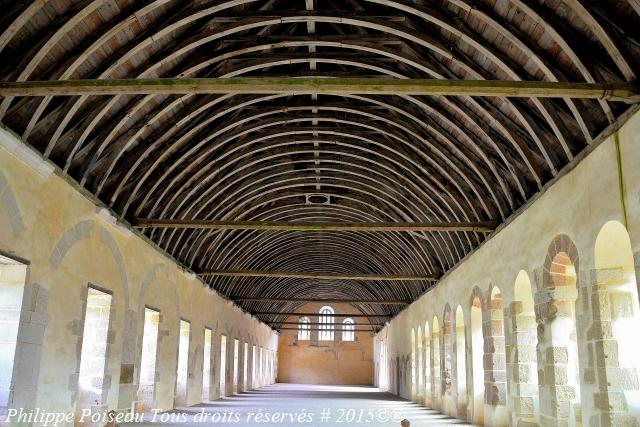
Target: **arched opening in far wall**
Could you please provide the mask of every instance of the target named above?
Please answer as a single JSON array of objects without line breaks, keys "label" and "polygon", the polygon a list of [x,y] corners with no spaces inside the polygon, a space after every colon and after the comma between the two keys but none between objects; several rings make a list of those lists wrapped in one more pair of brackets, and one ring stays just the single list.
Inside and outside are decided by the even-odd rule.
[{"label": "arched opening in far wall", "polygon": [[482,302],[481,295],[473,297],[471,305],[470,314],[471,342],[472,391],[471,395],[472,403],[471,407],[472,413],[471,420],[478,425],[484,423],[484,365],[483,361],[484,349],[484,340],[482,326]]},{"label": "arched opening in far wall", "polygon": [[[637,385],[633,388],[625,379],[640,378],[640,341],[637,334],[640,329],[640,313],[635,265],[630,238],[624,225],[617,221],[609,221],[601,229],[596,239],[595,248],[595,266],[594,309],[598,315],[592,329],[601,332],[599,337],[591,334],[589,349],[594,353],[589,357],[595,359],[597,368],[602,374],[597,376],[599,396],[608,403],[608,416],[622,425],[640,419],[640,391]],[[610,331],[609,336],[605,335],[604,331]]]},{"label": "arched opening in far wall", "polygon": [[461,419],[467,419],[467,383],[466,360],[466,342],[464,316],[461,305],[456,308],[455,327],[455,341],[456,371],[456,377],[457,417]]}]

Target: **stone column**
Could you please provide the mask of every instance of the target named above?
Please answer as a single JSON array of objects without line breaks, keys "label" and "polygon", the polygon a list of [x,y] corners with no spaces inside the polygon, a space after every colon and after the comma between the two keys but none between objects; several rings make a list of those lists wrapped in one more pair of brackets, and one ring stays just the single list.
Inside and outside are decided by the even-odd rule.
[{"label": "stone column", "polygon": [[595,389],[593,414],[590,414],[589,425],[594,427],[609,426],[634,427],[640,425],[637,418],[640,416],[638,408],[630,408],[628,404],[640,398],[638,363],[633,364],[638,355],[633,356],[623,349],[624,345],[634,345],[623,340],[630,338],[616,336],[616,324],[633,327],[634,308],[638,306],[635,300],[635,293],[631,292],[625,284],[625,279],[622,267],[593,270],[591,276],[591,295],[593,320],[587,331],[588,360],[592,366],[587,366],[585,374],[585,382],[595,384]]},{"label": "stone column", "polygon": [[217,400],[221,398],[220,381],[221,353],[221,334],[216,331],[213,332],[213,338],[212,351],[213,355],[212,378],[212,383],[210,388],[210,392],[211,400]]},{"label": "stone column", "polygon": [[503,315],[501,306],[495,305],[484,311],[483,316],[484,356],[483,360],[485,379],[485,394],[484,398],[485,404],[484,416],[485,420],[485,425],[496,427],[509,426],[506,393],[506,369],[505,348]]},{"label": "stone column", "polygon": [[536,295],[536,316],[538,324],[538,358],[540,401],[540,421],[542,426],[567,427],[581,421],[579,384],[573,373],[578,369],[577,347],[574,308],[578,293],[575,287],[563,286],[540,291]]},{"label": "stone column", "polygon": [[253,346],[250,342],[249,344],[249,348],[247,358],[248,358],[247,381],[247,390],[251,390],[255,388],[255,384],[253,382],[253,378],[254,374],[253,370],[254,362]]},{"label": "stone column", "polygon": [[532,427],[537,426],[538,398],[537,364],[536,345],[537,341],[536,330],[537,325],[534,313],[524,313],[522,301],[513,301],[505,311],[506,345],[505,343],[508,391],[511,414],[511,422],[513,426],[526,427]]},{"label": "stone column", "polygon": [[225,396],[233,396],[233,378],[234,344],[234,338],[229,335],[226,341],[226,367],[225,376]]},{"label": "stone column", "polygon": [[237,389],[239,393],[245,391],[244,382],[244,365],[246,356],[245,351],[245,346],[243,341],[239,341],[238,370],[238,385]]}]

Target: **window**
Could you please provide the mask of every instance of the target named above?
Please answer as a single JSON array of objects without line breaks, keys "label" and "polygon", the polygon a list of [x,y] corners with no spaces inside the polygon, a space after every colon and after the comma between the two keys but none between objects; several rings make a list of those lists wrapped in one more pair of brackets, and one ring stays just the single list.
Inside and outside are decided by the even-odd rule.
[{"label": "window", "polygon": [[103,403],[103,388],[107,354],[108,334],[112,296],[89,286],[87,297],[87,304],[85,313],[83,338],[82,339],[79,376],[79,404],[82,409]]},{"label": "window", "polygon": [[26,265],[0,255],[0,333],[2,337],[0,341],[0,408],[6,407],[11,400],[11,394],[16,392],[16,378],[13,378],[14,368],[14,362],[20,368],[20,360],[15,357],[20,345],[18,341],[18,331],[20,323],[23,297],[26,277]]},{"label": "window", "polygon": [[220,396],[226,396],[226,370],[227,348],[227,338],[225,335],[221,335],[220,344],[220,375],[219,379],[220,391]]},{"label": "window", "polygon": [[210,400],[211,367],[211,362],[212,348],[211,344],[212,336],[212,329],[205,327],[204,334],[203,376],[202,383],[203,388],[202,391],[202,399],[205,401]]},{"label": "window", "polygon": [[299,340],[310,340],[310,321],[308,317],[303,317],[299,320],[298,339]]},{"label": "window", "polygon": [[319,327],[319,334],[318,339],[324,341],[334,341],[334,330],[333,326],[334,318],[334,309],[328,306],[325,306],[320,309],[319,314],[320,314],[319,319],[320,326]]},{"label": "window", "polygon": [[232,387],[233,393],[238,393],[239,366],[239,340],[234,338],[233,347],[233,374]]},{"label": "window", "polygon": [[190,329],[190,323],[184,320],[180,320],[179,329],[178,363],[177,370],[176,397],[176,405],[186,405],[187,391],[188,372]]},{"label": "window", "polygon": [[138,398],[144,409],[150,409],[153,404],[155,380],[159,323],[160,321],[160,313],[150,308],[145,308],[141,359],[140,376],[138,394]]},{"label": "window", "polygon": [[355,341],[355,330],[354,321],[350,318],[346,318],[343,322],[342,341]]}]

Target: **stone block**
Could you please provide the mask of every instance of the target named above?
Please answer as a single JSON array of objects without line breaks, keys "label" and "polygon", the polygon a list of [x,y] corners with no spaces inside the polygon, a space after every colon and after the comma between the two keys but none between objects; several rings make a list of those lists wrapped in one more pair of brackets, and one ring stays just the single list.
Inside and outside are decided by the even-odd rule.
[{"label": "stone block", "polygon": [[568,352],[566,347],[550,347],[546,349],[546,353],[545,362],[548,364],[564,364],[568,363]]},{"label": "stone block", "polygon": [[45,329],[43,325],[39,324],[28,323],[21,325],[18,338],[20,342],[41,345],[43,341]]},{"label": "stone block", "polygon": [[610,392],[608,393],[604,392],[602,393],[594,393],[594,404],[597,409],[608,412],[612,411],[617,412],[625,412],[627,409],[626,400],[623,392]]},{"label": "stone block", "polygon": [[639,385],[638,376],[636,370],[632,368],[622,368],[603,367],[595,369],[598,377],[598,382],[601,384],[608,384],[610,390],[639,390]]}]

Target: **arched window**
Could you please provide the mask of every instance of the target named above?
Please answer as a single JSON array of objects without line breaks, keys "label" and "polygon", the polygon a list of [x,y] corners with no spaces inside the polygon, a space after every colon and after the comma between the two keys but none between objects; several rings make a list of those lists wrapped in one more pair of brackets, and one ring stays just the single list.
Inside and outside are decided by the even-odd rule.
[{"label": "arched window", "polygon": [[345,341],[355,341],[355,330],[354,321],[350,318],[348,318],[343,321],[343,325],[342,340]]},{"label": "arched window", "polygon": [[308,317],[302,317],[299,321],[298,336],[298,340],[302,341],[305,340],[310,340],[310,321]]},{"label": "arched window", "polygon": [[320,309],[319,314],[319,330],[318,339],[322,341],[334,341],[334,330],[333,326],[334,318],[334,309],[328,306],[325,306]]}]

